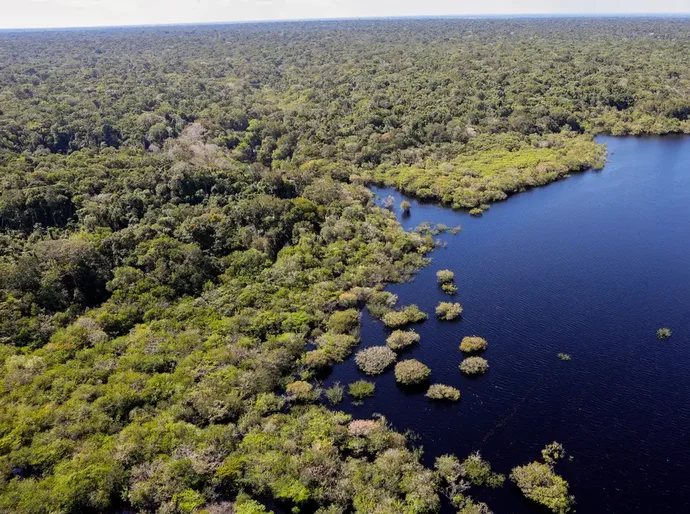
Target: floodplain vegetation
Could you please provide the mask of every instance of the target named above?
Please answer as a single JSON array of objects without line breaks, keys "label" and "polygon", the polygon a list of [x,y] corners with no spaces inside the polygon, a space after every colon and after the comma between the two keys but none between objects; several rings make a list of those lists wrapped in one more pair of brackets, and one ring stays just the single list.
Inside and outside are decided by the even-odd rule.
[{"label": "floodplain vegetation", "polygon": [[[364,308],[394,330],[427,318],[414,306],[400,307],[384,285],[411,279],[434,247],[432,230],[405,232],[389,210],[378,208],[366,184],[387,184],[412,195],[463,209],[481,209],[508,196],[602,163],[605,153],[593,135],[690,133],[690,42],[686,21],[669,18],[572,19],[334,21],[328,22],[0,33],[0,511],[16,513],[133,511],[173,513],[267,511],[259,499],[275,500],[288,511],[433,513],[440,508],[439,494],[449,490],[459,512],[487,512],[489,508],[466,495],[467,468],[451,463],[448,473],[423,467],[418,453],[382,419],[358,420],[324,406],[342,401],[342,385],[322,392],[314,380],[321,371],[350,357],[359,343],[359,312]],[[547,463],[511,474],[525,494],[559,513],[569,508],[563,484]]]}]

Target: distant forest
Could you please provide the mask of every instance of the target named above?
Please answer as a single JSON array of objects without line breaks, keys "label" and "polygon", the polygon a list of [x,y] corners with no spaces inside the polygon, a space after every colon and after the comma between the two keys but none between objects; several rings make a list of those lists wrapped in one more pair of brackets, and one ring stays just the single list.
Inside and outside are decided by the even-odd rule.
[{"label": "distant forest", "polygon": [[[605,162],[605,150],[593,136],[690,133],[690,21],[661,18],[458,19],[275,23],[216,26],[0,32],[0,513],[142,512],[255,514],[275,508],[296,513],[433,513],[446,501],[465,514],[491,512],[470,495],[503,481],[478,456],[441,456],[432,470],[421,465],[420,452],[382,419],[354,420],[337,410],[337,392],[323,393],[318,381],[321,371],[349,357],[359,341],[359,315],[364,307],[379,319],[402,308],[383,286],[408,279],[425,264],[435,242],[429,229],[406,233],[389,210],[377,207],[366,185],[383,184],[460,209],[481,209],[508,196]],[[572,508],[566,482],[554,473],[550,450],[541,461],[516,469],[511,477],[530,499],[561,513]]]}]

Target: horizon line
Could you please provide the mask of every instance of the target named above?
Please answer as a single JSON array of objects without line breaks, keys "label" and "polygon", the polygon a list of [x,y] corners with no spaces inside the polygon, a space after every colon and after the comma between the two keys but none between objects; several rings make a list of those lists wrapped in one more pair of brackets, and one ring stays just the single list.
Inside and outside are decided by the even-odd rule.
[{"label": "horizon line", "polygon": [[590,13],[520,13],[486,14],[412,15],[378,16],[344,17],[265,19],[217,21],[180,22],[164,23],[138,23],[114,25],[96,25],[13,27],[0,27],[0,32],[10,32],[53,31],[148,28],[211,26],[259,24],[278,24],[347,21],[382,21],[405,20],[433,20],[456,19],[520,19],[551,18],[690,18],[690,11],[684,12],[673,12],[634,12],[630,13],[616,12]]}]

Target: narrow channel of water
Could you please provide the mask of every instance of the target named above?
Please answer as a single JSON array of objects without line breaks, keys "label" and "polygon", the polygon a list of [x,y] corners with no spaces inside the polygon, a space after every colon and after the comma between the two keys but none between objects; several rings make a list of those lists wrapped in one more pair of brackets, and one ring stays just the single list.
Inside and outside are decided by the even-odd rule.
[{"label": "narrow channel of water", "polygon": [[[359,418],[382,412],[397,430],[417,432],[429,466],[437,455],[456,453],[460,458],[478,449],[497,470],[508,474],[513,466],[538,459],[542,447],[557,439],[573,457],[556,468],[571,485],[579,514],[689,512],[690,493],[690,365],[690,138],[605,138],[610,161],[603,170],[585,172],[559,182],[515,196],[493,207],[481,218],[419,202],[388,189],[373,189],[380,197],[394,196],[396,208],[404,198],[412,203],[411,216],[400,220],[407,230],[425,222],[464,226],[461,234],[440,236],[448,245],[431,254],[432,262],[410,283],[391,286],[401,305],[415,303],[431,317],[416,328],[422,344],[403,353],[404,358],[418,358],[432,369],[432,382],[450,384],[462,390],[462,402],[443,406],[398,388],[391,370],[376,378],[376,395],[357,407],[344,400],[340,408]],[[470,380],[459,373],[459,342],[464,335],[480,335],[488,340],[489,373]],[[436,284],[435,271],[446,268],[454,270],[459,291],[454,298],[465,307],[461,322],[441,323],[433,317],[436,304],[449,299]],[[481,491],[477,497],[488,502],[497,514],[541,512],[510,483],[498,491]],[[364,313],[361,347],[384,344],[389,331]],[[351,359],[336,367],[324,385],[338,381],[345,384],[364,377]],[[670,341],[657,341],[656,329],[668,326],[674,331]],[[571,362],[557,359],[559,351],[572,355]]]}]

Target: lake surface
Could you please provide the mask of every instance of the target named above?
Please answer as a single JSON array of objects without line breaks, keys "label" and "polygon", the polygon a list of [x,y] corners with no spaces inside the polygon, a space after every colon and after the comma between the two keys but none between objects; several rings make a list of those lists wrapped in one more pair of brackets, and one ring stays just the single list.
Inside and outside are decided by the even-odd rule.
[{"label": "lake surface", "polygon": [[[427,466],[439,455],[453,452],[461,458],[478,449],[497,471],[508,474],[513,466],[539,459],[542,447],[555,440],[562,443],[573,460],[560,463],[556,469],[570,484],[578,513],[677,513],[690,511],[690,310],[690,138],[600,138],[609,148],[609,162],[602,171],[588,171],[496,204],[480,219],[436,205],[426,205],[387,189],[373,189],[379,196],[394,196],[396,208],[404,198],[412,203],[411,216],[400,220],[407,230],[425,221],[463,227],[461,234],[439,236],[448,245],[431,253],[432,264],[420,272],[413,282],[387,288],[399,296],[399,305],[415,303],[430,316],[428,321],[414,327],[421,336],[421,344],[402,353],[402,358],[418,358],[432,369],[432,381],[452,385],[462,390],[461,403],[438,406],[422,394],[404,391],[396,385],[392,369],[376,378],[376,395],[353,407],[347,398],[339,407],[359,418],[382,412],[397,430],[417,432]],[[489,373],[473,380],[460,374],[458,342],[466,335],[480,335],[488,340]],[[542,512],[535,504],[524,499],[513,483],[496,491],[478,490],[473,496],[488,502],[496,514]],[[459,293],[453,298],[465,307],[461,322],[438,322],[433,314],[438,301],[450,301],[436,284],[435,271],[446,268],[454,270]],[[384,344],[389,330],[364,312],[361,347]],[[344,384],[364,377],[351,359],[335,368],[324,385],[339,381]],[[658,342],[655,330],[670,326],[673,338]],[[572,355],[571,362],[557,359],[559,351]]]}]

